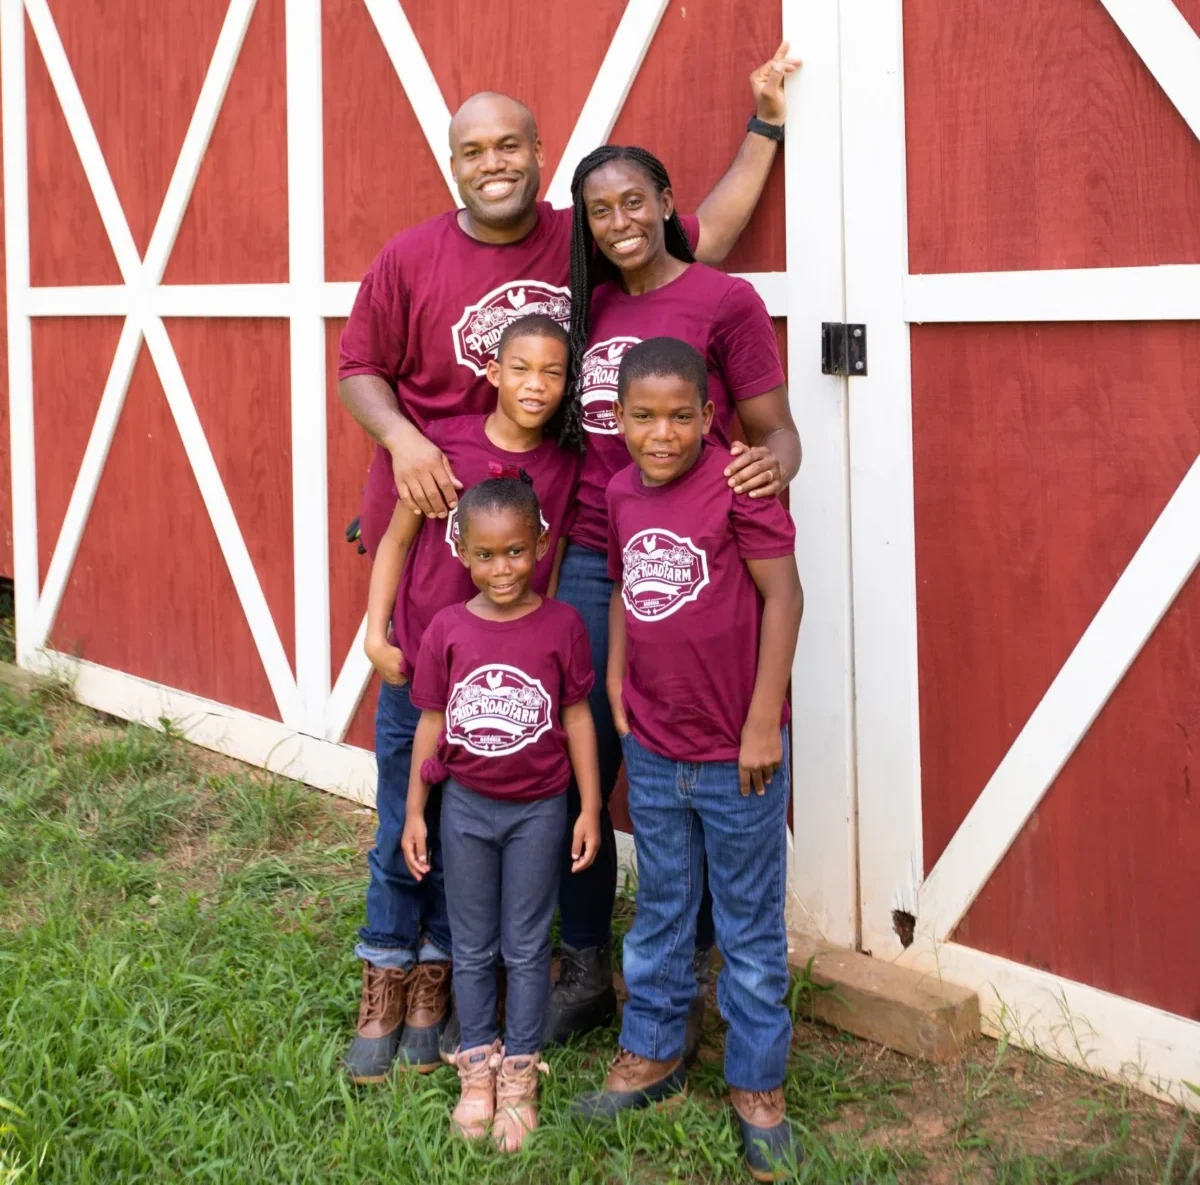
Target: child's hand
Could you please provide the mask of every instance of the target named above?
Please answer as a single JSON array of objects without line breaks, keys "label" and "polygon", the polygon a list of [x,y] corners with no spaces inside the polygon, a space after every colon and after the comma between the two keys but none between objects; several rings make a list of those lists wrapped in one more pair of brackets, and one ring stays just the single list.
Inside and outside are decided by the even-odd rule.
[{"label": "child's hand", "polygon": [[621,684],[613,684],[610,680],[607,689],[614,726],[619,736],[623,737],[629,733],[630,729],[623,705],[622,694],[623,689]]},{"label": "child's hand", "polygon": [[773,775],[782,762],[782,739],[777,716],[773,722],[762,723],[749,718],[742,729],[738,765],[740,791],[743,796],[748,796],[752,786],[756,795],[762,796]]},{"label": "child's hand", "polygon": [[573,831],[571,852],[572,856],[572,873],[578,873],[589,867],[597,856],[600,844],[600,826],[599,811],[581,813],[576,822]]},{"label": "child's hand", "polygon": [[429,871],[429,865],[427,847],[427,828],[423,816],[407,816],[401,842],[402,850],[407,867],[415,879],[419,882]]},{"label": "child's hand", "polygon": [[401,650],[386,640],[376,640],[368,639],[365,646],[366,654],[385,682],[398,687],[408,681],[402,670],[403,655]]}]

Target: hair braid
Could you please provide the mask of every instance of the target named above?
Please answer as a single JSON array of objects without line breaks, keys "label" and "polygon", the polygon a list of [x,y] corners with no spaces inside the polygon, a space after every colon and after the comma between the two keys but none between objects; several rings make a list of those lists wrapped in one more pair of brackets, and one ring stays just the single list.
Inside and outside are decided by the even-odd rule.
[{"label": "hair braid", "polygon": [[[559,444],[582,449],[585,445],[581,396],[582,362],[588,345],[591,293],[601,278],[616,278],[617,270],[596,248],[589,226],[583,195],[584,181],[596,169],[614,161],[628,161],[645,171],[659,195],[672,184],[665,168],[657,157],[641,147],[606,145],[596,149],[581,160],[572,178],[573,218],[570,273],[571,299],[569,387]],[[678,211],[674,209],[664,228],[666,249],[670,255],[689,263],[696,261]]]}]

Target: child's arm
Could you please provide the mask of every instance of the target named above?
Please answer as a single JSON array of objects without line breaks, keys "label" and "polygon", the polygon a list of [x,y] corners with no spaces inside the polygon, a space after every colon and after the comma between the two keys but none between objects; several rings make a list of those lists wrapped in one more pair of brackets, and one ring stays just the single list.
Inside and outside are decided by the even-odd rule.
[{"label": "child's arm", "polygon": [[422,516],[413,514],[404,504],[398,501],[387,529],[378,546],[373,564],[369,589],[365,649],[367,655],[384,680],[392,684],[400,684],[405,680],[401,670],[403,654],[389,639],[389,626],[404,565],[414,539],[424,520]]},{"label": "child's arm", "polygon": [[742,731],[738,763],[741,794],[748,795],[752,785],[756,794],[763,795],[782,759],[780,721],[803,610],[803,595],[794,556],[747,561],[747,566],[764,602],[761,623],[757,673],[748,716]]},{"label": "child's arm", "polygon": [[563,707],[562,722],[567,738],[567,746],[581,801],[580,815],[574,826],[572,841],[572,872],[578,872],[590,866],[596,857],[600,844],[600,819],[601,799],[599,785],[598,750],[594,724],[587,699]]},{"label": "child's arm", "polygon": [[445,714],[441,711],[423,710],[414,734],[406,808],[406,818],[401,844],[405,861],[413,877],[419,882],[428,872],[427,829],[424,815],[430,787],[420,774],[425,761],[435,756],[438,740],[444,728]]},{"label": "child's arm", "polygon": [[615,584],[613,590],[609,610],[609,644],[606,679],[606,686],[615,728],[622,737],[630,731],[623,707],[622,694],[626,662],[626,642],[625,613],[620,584]]},{"label": "child's arm", "polygon": [[562,564],[568,542],[565,536],[558,540],[550,578],[548,584],[546,595],[553,600],[556,596]]}]

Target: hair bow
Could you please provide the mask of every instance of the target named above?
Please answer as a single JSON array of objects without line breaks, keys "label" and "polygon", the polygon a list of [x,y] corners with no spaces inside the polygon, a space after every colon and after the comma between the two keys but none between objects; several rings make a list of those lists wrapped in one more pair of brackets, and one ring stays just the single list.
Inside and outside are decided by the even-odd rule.
[{"label": "hair bow", "polygon": [[531,480],[524,470],[514,465],[504,465],[493,461],[488,463],[488,469],[490,477],[495,478],[511,479],[521,481],[527,484],[532,484]]}]

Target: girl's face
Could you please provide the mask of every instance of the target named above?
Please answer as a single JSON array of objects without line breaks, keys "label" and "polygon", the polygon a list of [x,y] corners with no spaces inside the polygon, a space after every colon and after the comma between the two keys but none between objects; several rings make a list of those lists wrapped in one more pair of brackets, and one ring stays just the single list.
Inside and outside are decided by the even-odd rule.
[{"label": "girl's face", "polygon": [[546,555],[550,537],[520,512],[506,508],[480,509],[472,513],[458,542],[459,559],[469,568],[473,583],[494,605],[503,606],[520,602],[527,594],[536,563]]},{"label": "girl's face", "polygon": [[583,197],[591,232],[600,251],[619,269],[626,272],[640,270],[665,251],[665,222],[674,211],[673,194],[669,188],[659,193],[648,175],[639,165],[617,159],[596,169],[584,180]]},{"label": "girl's face", "polygon": [[568,350],[564,343],[553,337],[529,335],[513,338],[507,343],[502,358],[488,360],[487,378],[497,388],[498,406],[501,413],[524,429],[540,428],[555,414],[562,400],[566,382]]}]

